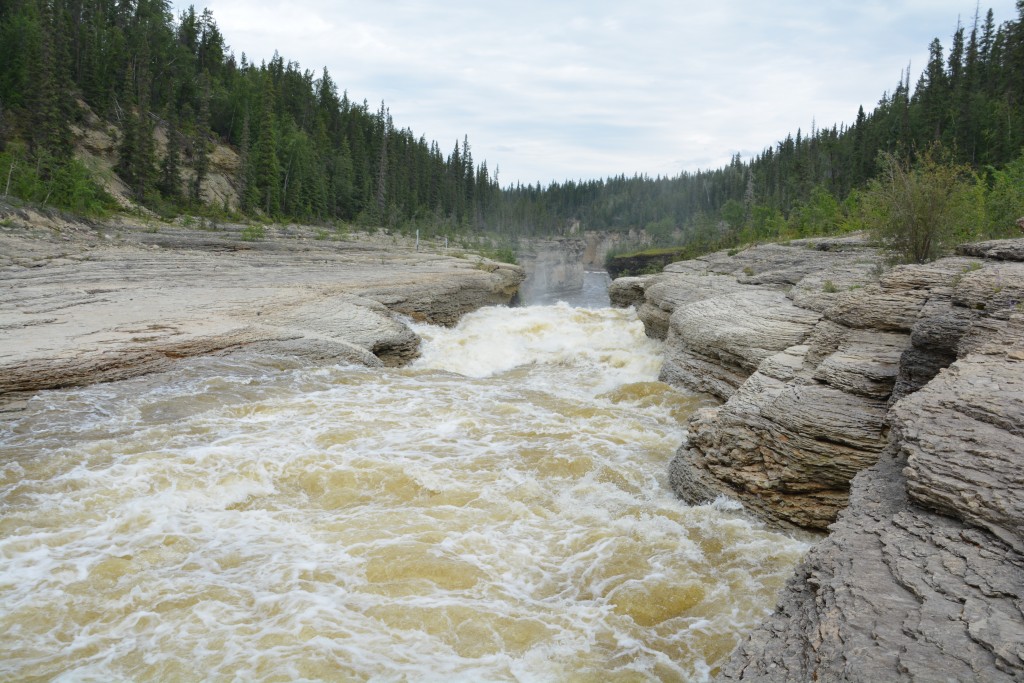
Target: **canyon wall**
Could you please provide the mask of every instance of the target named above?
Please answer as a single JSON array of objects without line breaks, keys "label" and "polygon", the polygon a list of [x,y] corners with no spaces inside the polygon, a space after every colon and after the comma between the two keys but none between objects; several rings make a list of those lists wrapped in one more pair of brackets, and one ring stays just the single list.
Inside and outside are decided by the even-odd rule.
[{"label": "canyon wall", "polygon": [[528,305],[545,300],[545,295],[550,295],[581,290],[584,283],[584,262],[583,258],[586,245],[583,240],[572,238],[557,238],[553,239],[534,239],[521,241],[515,257],[527,276],[519,288],[519,300]]},{"label": "canyon wall", "polygon": [[718,254],[669,266],[661,275],[615,280],[611,297],[621,305],[636,305],[650,335],[667,340],[664,380],[718,397],[722,404],[699,412],[689,422],[690,437],[670,464],[671,485],[686,501],[701,502],[724,494],[741,502],[747,510],[774,524],[832,532],[814,548],[780,597],[778,609],[736,652],[720,678],[750,680],[1015,680],[1024,675],[1024,505],[1024,247],[1022,240],[967,245],[959,255],[929,264],[886,268],[880,254],[858,238],[809,240]]}]

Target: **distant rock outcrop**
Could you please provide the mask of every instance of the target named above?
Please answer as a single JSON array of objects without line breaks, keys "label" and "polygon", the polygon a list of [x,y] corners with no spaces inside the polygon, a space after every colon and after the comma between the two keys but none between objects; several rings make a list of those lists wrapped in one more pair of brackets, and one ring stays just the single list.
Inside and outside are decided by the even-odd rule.
[{"label": "distant rock outcrop", "polygon": [[669,266],[663,274],[613,282],[613,302],[636,305],[650,335],[666,339],[665,379],[723,400],[691,418],[689,439],[670,464],[670,482],[681,496],[695,503],[724,494],[742,502],[749,511],[780,525],[832,531],[810,553],[780,597],[778,610],[741,646],[719,676],[728,680],[1020,680],[1024,667],[1024,375],[1024,239],[964,245],[959,255],[932,263],[886,269],[876,250],[856,239],[827,239],[752,248],[732,256],[722,253]]},{"label": "distant rock outcrop", "polygon": [[520,288],[520,300],[524,303],[529,304],[544,299],[546,295],[579,291],[583,288],[584,278],[584,265],[583,256],[587,245],[582,239],[572,238],[559,238],[557,239],[535,239],[521,241],[516,255],[517,261],[524,269],[526,277]]}]

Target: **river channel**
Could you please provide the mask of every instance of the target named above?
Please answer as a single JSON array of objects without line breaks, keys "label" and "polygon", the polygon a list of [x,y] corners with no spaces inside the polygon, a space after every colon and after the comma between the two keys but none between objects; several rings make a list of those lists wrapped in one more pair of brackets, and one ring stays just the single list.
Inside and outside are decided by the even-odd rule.
[{"label": "river channel", "polygon": [[808,545],[745,520],[728,501],[690,507],[675,499],[667,485],[667,463],[685,436],[685,420],[703,401],[657,382],[661,352],[631,311],[561,304],[485,309],[466,316],[456,328],[415,327],[424,340],[422,357],[407,368],[313,367],[285,358],[234,355],[185,361],[173,372],[74,390],[41,393],[19,415],[0,426],[0,680],[123,681],[697,681],[706,679],[746,632],[773,607],[776,594]]}]

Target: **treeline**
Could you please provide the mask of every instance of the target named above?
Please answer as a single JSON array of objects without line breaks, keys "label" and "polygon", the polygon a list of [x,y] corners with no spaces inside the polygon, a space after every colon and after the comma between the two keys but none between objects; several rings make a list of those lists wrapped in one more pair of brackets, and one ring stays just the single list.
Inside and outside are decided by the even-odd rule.
[{"label": "treeline", "polygon": [[258,64],[231,52],[210,11],[190,9],[174,18],[167,0],[4,0],[0,5],[0,192],[87,213],[113,206],[96,184],[96,169],[86,169],[73,156],[76,137],[84,134],[91,114],[118,127],[116,171],[135,200],[163,214],[237,210],[227,206],[210,206],[204,191],[215,143],[232,145],[241,162],[232,179],[243,214],[316,222],[342,221],[431,233],[462,231],[498,233],[511,242],[518,236],[560,234],[576,223],[587,229],[621,231],[642,228],[658,242],[713,248],[757,240],[826,233],[858,226],[862,191],[883,170],[885,155],[912,164],[923,156],[974,169],[1000,209],[987,219],[1002,226],[1017,207],[1013,188],[1024,185],[1024,0],[1017,1],[1018,18],[997,25],[992,11],[955,30],[948,49],[937,39],[931,43],[929,61],[912,89],[909,67],[869,113],[862,106],[853,124],[799,131],[747,161],[738,157],[722,168],[654,178],[640,175],[501,188],[485,162],[475,163],[466,137],[447,151],[393,122],[387,106],[353,102],[325,70],[315,73],[277,54]]},{"label": "treeline", "polygon": [[351,102],[325,69],[318,75],[278,55],[258,65],[231,53],[210,11],[190,9],[174,18],[167,0],[5,0],[0,6],[0,167],[6,174],[4,192],[84,211],[105,201],[72,153],[75,131],[90,111],[119,127],[117,172],[138,202],[161,211],[202,210],[202,187],[210,168],[210,154],[216,142],[234,146],[242,161],[235,182],[243,212],[310,221],[342,220],[389,226],[417,224],[455,230],[481,221],[501,191],[485,162],[475,165],[468,139],[459,140],[446,155],[436,143],[395,125],[386,106]]},{"label": "treeline", "polygon": [[928,154],[955,165],[966,164],[978,172],[989,189],[1023,181],[1019,163],[1008,170],[1007,165],[1020,157],[1024,143],[1024,2],[1018,1],[1018,19],[997,26],[991,10],[968,26],[957,26],[948,49],[936,38],[931,44],[929,61],[912,89],[908,67],[891,93],[885,93],[872,111],[859,110],[853,124],[796,132],[748,161],[736,157],[724,168],[669,177],[619,176],[603,180],[556,183],[546,186],[518,186],[506,190],[495,223],[504,231],[514,234],[565,230],[570,221],[578,221],[587,228],[623,231],[642,227],[660,243],[690,242],[698,246],[728,246],[743,241],[826,233],[857,225],[859,196],[866,183],[879,173],[881,160],[888,154],[913,163]]}]

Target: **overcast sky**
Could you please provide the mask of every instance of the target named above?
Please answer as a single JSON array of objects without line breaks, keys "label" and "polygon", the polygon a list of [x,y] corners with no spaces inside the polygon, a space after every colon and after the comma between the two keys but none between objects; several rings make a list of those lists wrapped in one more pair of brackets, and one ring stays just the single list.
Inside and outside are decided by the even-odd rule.
[{"label": "overcast sky", "polygon": [[[499,166],[501,185],[597,178],[625,174],[670,175],[725,165],[736,152],[748,158],[797,130],[852,122],[861,103],[870,112],[884,91],[891,91],[909,62],[913,85],[926,62],[928,43],[937,36],[947,48],[959,19],[970,28],[977,7],[968,0],[701,0],[516,0],[497,3],[478,0],[213,0],[195,5],[210,8],[232,51],[259,64],[277,52],[318,74],[326,66],[336,84],[355,101],[367,100],[374,111],[383,99],[396,125],[437,141],[446,155],[467,134],[476,163],[486,159],[491,173]],[[982,15],[992,6],[997,24],[1016,17],[1015,0],[999,0],[980,5]],[[191,2],[172,0],[176,14]]]}]

